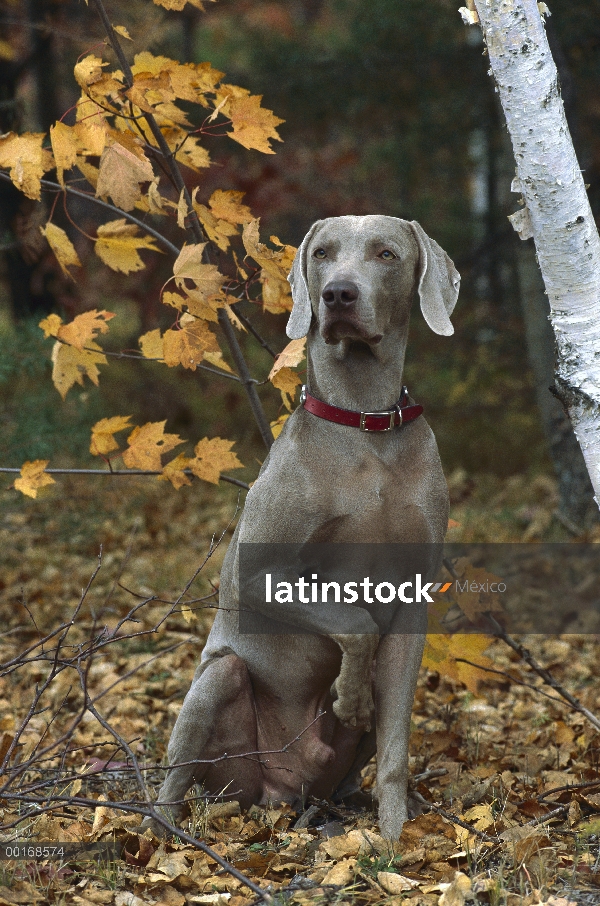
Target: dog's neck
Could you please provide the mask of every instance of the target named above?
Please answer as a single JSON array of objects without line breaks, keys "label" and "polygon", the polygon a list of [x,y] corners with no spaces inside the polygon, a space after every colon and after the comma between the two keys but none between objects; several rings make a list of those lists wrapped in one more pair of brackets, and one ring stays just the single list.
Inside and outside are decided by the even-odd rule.
[{"label": "dog's neck", "polygon": [[347,340],[331,345],[327,344],[315,329],[309,337],[307,349],[307,388],[312,395],[326,403],[343,408],[360,411],[376,411],[389,409],[400,397],[406,347],[406,336],[399,341],[397,336],[386,343],[386,337],[372,350]]}]

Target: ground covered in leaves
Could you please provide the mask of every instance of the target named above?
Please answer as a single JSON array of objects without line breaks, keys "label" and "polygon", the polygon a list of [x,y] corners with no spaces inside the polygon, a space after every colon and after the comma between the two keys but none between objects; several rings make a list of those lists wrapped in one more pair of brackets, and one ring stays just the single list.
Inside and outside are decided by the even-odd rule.
[{"label": "ground covered in leaves", "polygon": [[[141,798],[131,765],[117,738],[124,739],[140,764],[144,781],[156,791],[167,742],[211,621],[221,560],[235,521],[238,493],[231,485],[214,490],[199,482],[179,492],[151,479],[66,479],[33,502],[6,489],[0,528],[0,761],[9,754],[0,783],[0,840],[89,843],[116,840],[120,857],[91,862],[79,857],[54,861],[37,858],[0,861],[0,904],[112,904],[124,906],[207,904],[241,906],[256,901],[256,894],[220,866],[212,856],[172,836],[166,842],[135,832],[140,817],[115,806]],[[455,636],[448,658],[434,670],[431,656],[422,670],[413,715],[410,763],[414,793],[436,808],[409,822],[394,847],[381,838],[369,799],[375,781],[376,763],[364,769],[362,799],[342,807],[312,799],[300,816],[281,803],[242,814],[236,803],[192,799],[185,829],[282,903],[400,904],[405,899],[413,906],[457,906],[474,901],[492,906],[592,904],[600,902],[600,734],[588,717],[567,704],[503,641],[473,637],[462,657],[489,666],[485,672],[455,660],[462,652]],[[469,479],[458,473],[451,477],[453,540],[570,540],[555,514],[556,494],[550,478]],[[596,638],[587,634],[558,637],[528,636],[521,639],[537,660],[593,715],[600,715],[599,657]],[[72,625],[72,616],[99,561],[100,566]],[[212,535],[224,541],[207,560]],[[60,664],[52,653],[61,638]],[[39,643],[63,624],[63,632]]]}]

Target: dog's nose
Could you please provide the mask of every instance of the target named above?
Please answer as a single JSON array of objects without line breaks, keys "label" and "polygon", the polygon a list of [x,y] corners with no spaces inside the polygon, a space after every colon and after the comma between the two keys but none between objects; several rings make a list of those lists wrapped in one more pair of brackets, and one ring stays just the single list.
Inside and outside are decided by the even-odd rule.
[{"label": "dog's nose", "polygon": [[325,286],[322,292],[322,298],[325,304],[330,310],[339,309],[347,309],[352,307],[358,298],[359,292],[357,285],[350,281],[332,281]]}]

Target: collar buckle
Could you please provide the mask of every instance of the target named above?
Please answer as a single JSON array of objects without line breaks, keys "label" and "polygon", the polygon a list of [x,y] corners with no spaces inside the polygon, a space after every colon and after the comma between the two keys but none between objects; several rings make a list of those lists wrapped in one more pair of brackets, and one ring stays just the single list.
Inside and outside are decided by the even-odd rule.
[{"label": "collar buckle", "polygon": [[[361,431],[368,433],[380,432],[384,431],[386,432],[392,430],[395,426],[395,418],[397,411],[400,416],[400,426],[402,423],[402,415],[397,408],[390,410],[375,412],[362,412],[361,410],[359,427]],[[389,417],[389,426],[382,428],[367,428],[366,424],[366,420],[368,416],[381,417]]]}]

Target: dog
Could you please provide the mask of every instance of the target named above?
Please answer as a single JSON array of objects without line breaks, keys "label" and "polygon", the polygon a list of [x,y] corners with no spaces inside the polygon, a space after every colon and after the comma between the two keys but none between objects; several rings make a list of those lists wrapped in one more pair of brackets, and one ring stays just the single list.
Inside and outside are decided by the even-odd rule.
[{"label": "dog", "polygon": [[219,608],[191,686],[173,730],[167,751],[170,766],[156,804],[176,822],[183,814],[185,793],[195,781],[208,791],[239,800],[241,807],[284,801],[300,806],[308,797],[342,797],[358,787],[362,767],[377,752],[377,793],[381,834],[391,840],[398,838],[407,816],[408,747],[411,711],[424,642],[423,630],[382,634],[367,609],[334,602],[320,608],[265,602],[263,612],[282,624],[282,632],[246,633],[240,631],[239,610],[244,608],[244,589],[239,582],[240,544],[380,543],[442,545],[448,522],[448,493],[433,433],[401,385],[412,299],[418,293],[423,316],[435,334],[452,335],[450,316],[457,300],[460,277],[448,255],[417,224],[385,215],[333,217],[315,222],[299,247],[289,277],[294,301],[286,332],[292,340],[307,336],[307,382],[299,408],[288,419],[252,486],[222,566]]}]

